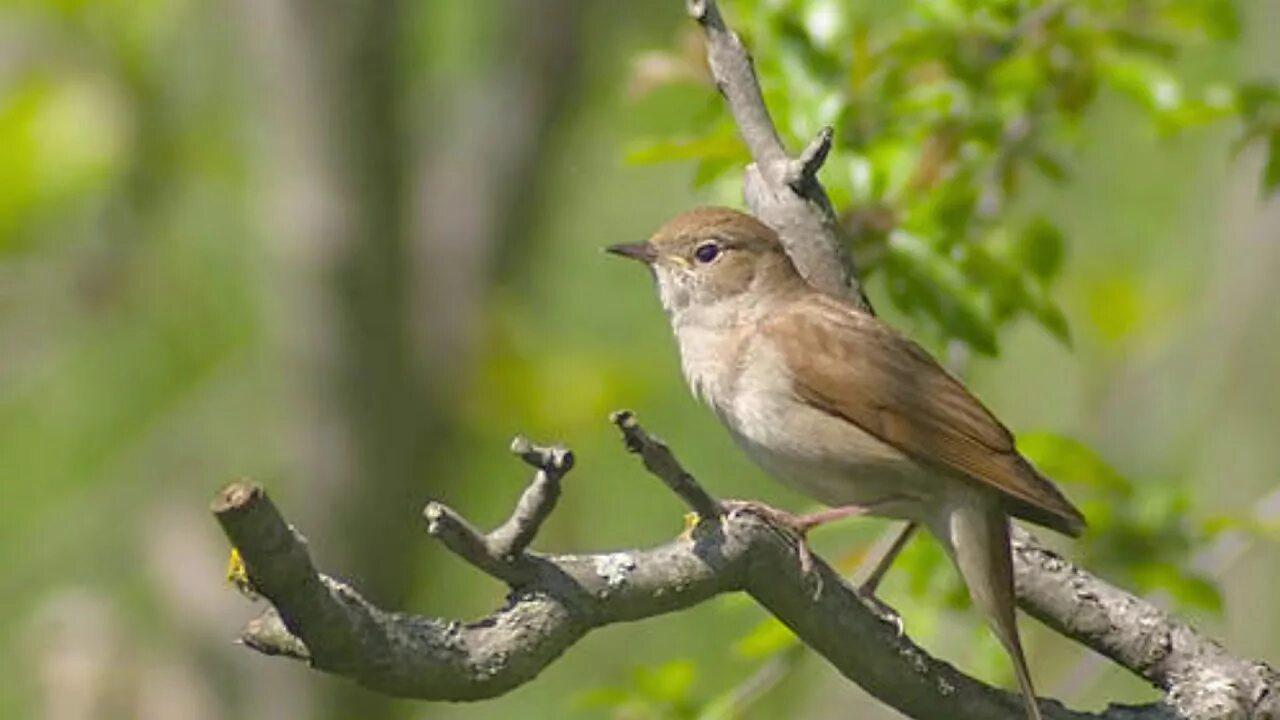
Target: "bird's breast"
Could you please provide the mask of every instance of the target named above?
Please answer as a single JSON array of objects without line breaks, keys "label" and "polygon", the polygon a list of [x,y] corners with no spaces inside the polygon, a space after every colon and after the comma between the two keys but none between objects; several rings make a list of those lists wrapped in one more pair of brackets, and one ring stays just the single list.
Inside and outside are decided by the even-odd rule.
[{"label": "bird's breast", "polygon": [[737,442],[755,463],[776,479],[809,496],[829,505],[878,505],[877,514],[914,518],[919,505],[927,501],[936,485],[930,473],[901,452],[852,423],[807,403],[795,392],[795,382],[782,357],[767,341],[757,337],[744,342],[741,367],[727,396],[712,406]]}]

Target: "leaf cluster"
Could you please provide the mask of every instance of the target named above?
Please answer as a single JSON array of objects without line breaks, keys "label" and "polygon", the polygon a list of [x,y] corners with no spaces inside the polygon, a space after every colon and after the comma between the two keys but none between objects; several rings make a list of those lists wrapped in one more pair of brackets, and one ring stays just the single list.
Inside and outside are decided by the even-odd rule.
[{"label": "leaf cluster", "polygon": [[[1240,148],[1256,143],[1267,145],[1268,160],[1262,187],[1268,192],[1280,185],[1280,92],[1274,83],[1254,81],[1192,82],[1181,69],[1187,53],[1199,45],[1236,41],[1242,29],[1238,6],[1229,0],[1098,1],[1016,0],[916,0],[912,2],[854,4],[833,0],[790,0],[774,2],[733,2],[725,8],[754,54],[762,87],[780,133],[791,147],[800,147],[824,126],[835,128],[835,146],[822,177],[865,277],[882,276],[889,300],[937,347],[956,340],[985,355],[997,354],[999,330],[1018,318],[1028,317],[1066,344],[1071,330],[1051,290],[1063,267],[1068,239],[1059,221],[1017,203],[1032,186],[1067,182],[1073,175],[1071,157],[1082,121],[1106,94],[1129,99],[1161,135],[1172,136],[1217,123],[1235,126]],[[628,156],[636,162],[683,160],[697,163],[696,182],[735,185],[746,156],[730,119],[686,112],[685,125],[638,144]],[[662,67],[687,67],[640,84],[647,89],[697,79],[698,56],[687,50],[668,53]]]}]

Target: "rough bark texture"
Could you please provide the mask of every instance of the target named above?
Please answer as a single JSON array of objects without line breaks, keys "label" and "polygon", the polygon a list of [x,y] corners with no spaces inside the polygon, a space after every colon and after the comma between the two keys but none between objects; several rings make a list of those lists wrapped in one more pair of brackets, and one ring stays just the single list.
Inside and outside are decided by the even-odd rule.
[{"label": "rough bark texture", "polygon": [[860,286],[853,259],[840,237],[834,211],[817,177],[832,144],[832,129],[824,128],[797,157],[788,156],[765,104],[749,53],[737,35],[726,25],[714,0],[690,0],[687,5],[690,16],[702,27],[706,38],[708,64],[716,85],[724,97],[753,160],[746,169],[743,195],[752,213],[777,231],[801,274],[815,287],[836,295],[846,296],[866,309],[871,308]]},{"label": "rough bark texture", "polygon": [[[519,439],[514,450],[539,469],[509,520],[492,533],[481,533],[448,507],[434,502],[424,510],[428,533],[473,566],[511,586],[505,605],[484,619],[467,623],[384,611],[365,600],[350,586],[316,571],[303,538],[287,524],[261,488],[239,483],[226,488],[214,501],[213,512],[244,559],[250,585],[274,605],[245,629],[241,641],[260,652],[303,658],[321,670],[349,677],[372,689],[397,696],[436,700],[477,700],[501,694],[529,681],[592,628],[682,610],[725,592],[746,591],[845,675],[881,700],[913,718],[1022,718],[1020,698],[977,681],[919,648],[820,560],[808,576],[800,570],[794,538],[749,512],[726,513],[681,466],[667,447],[644,431],[628,412],[614,416],[628,448],[702,519],[692,530],[662,547],[597,554],[545,556],[526,549],[558,498],[560,478],[572,467],[571,455],[562,448],[536,448]],[[1114,706],[1099,714],[1072,712],[1051,699],[1040,701],[1046,718],[1179,718],[1280,718],[1280,677],[1266,665],[1232,658],[1210,639],[1143,600],[1115,588],[1040,547],[1025,533],[1018,534],[1015,560],[1022,606],[1064,634],[1108,656],[1167,692],[1166,702],[1141,706]]]}]

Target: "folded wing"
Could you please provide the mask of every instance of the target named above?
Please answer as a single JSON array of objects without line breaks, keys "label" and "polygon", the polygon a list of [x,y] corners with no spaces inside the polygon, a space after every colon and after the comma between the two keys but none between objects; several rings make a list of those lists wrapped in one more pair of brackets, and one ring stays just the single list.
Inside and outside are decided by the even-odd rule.
[{"label": "folded wing", "polygon": [[956,474],[1003,493],[1012,514],[1072,536],[1080,535],[1086,523],[1080,512],[1016,450],[1012,435],[962,384],[946,372],[924,349],[873,317],[826,296],[813,294],[771,317],[761,328],[783,350],[799,394],[807,401],[854,424],[921,463]]}]

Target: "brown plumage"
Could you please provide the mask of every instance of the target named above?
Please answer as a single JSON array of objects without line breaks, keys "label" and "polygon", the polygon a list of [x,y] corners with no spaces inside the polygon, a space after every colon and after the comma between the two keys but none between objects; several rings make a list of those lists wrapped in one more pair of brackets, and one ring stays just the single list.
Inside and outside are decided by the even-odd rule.
[{"label": "brown plumage", "polygon": [[874,317],[825,295],[811,293],[761,322],[760,331],[776,340],[797,383],[797,392],[809,402],[856,425],[919,462],[949,471],[1002,493],[1009,513],[1074,537],[1081,534],[1086,524],[1080,512],[1016,450],[1012,435],[987,408],[919,346]]},{"label": "brown plumage", "polygon": [[993,414],[924,350],[857,306],[814,290],[803,281],[774,232],[749,215],[724,208],[702,208],[671,219],[647,243],[613,246],[609,251],[644,262],[653,270],[661,299],[679,343],[682,368],[692,391],[709,405],[746,453],[775,478],[828,504],[834,509],[790,522],[799,533],[840,515],[869,514],[905,519],[928,529],[952,557],[978,607],[1011,657],[1029,719],[1041,719],[1016,626],[1008,518],[1015,515],[1075,537],[1085,528],[1083,515],[1017,451],[1012,436]]}]

